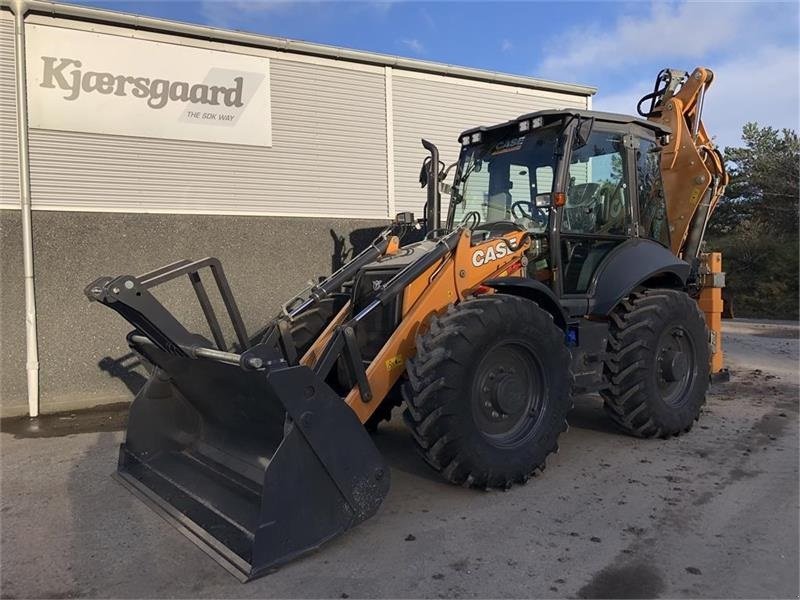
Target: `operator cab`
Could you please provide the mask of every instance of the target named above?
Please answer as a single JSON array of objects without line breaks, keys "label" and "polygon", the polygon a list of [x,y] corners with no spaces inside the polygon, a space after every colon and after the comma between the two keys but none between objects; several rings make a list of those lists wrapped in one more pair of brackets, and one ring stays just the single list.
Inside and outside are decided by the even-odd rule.
[{"label": "operator cab", "polygon": [[670,131],[658,124],[629,116],[582,110],[556,110],[531,113],[500,125],[470,129],[460,135],[461,149],[452,187],[446,229],[450,230],[461,225],[469,227],[478,241],[515,229],[528,231],[532,242],[528,255],[527,276],[548,284],[558,296],[585,296],[591,292],[593,277],[603,260],[616,247],[633,237],[646,237],[668,248],[669,236],[665,202],[660,178],[659,151]]}]

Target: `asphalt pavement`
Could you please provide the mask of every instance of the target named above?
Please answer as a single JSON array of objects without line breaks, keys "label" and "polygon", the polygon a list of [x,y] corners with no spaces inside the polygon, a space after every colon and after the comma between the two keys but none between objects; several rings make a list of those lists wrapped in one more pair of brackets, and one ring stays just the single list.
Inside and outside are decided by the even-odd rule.
[{"label": "asphalt pavement", "polygon": [[4,598],[128,597],[132,598],[469,597],[633,598],[637,597],[798,598],[798,395],[800,385],[797,323],[736,320],[724,323],[727,360],[733,374],[731,382],[713,387],[699,422],[688,435],[668,440],[639,440],[619,433],[604,415],[597,395],[579,398],[569,420],[571,426],[543,474],[508,492],[479,492],[445,484],[417,456],[398,415],[373,438],[392,466],[392,490],[377,516],[311,554],[249,584],[240,583],[112,479],[125,412],[118,407],[95,413],[59,416],[37,432],[7,422],[0,437],[0,595]]}]

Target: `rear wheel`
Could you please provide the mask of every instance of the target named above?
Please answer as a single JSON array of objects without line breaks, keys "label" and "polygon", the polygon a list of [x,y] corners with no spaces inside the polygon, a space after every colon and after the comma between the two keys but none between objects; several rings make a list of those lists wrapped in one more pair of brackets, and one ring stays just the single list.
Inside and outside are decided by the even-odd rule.
[{"label": "rear wheel", "polygon": [[523,483],[538,469],[543,469],[546,457],[557,449],[557,438],[566,428],[566,415],[570,407],[569,365],[570,358],[564,342],[564,334],[554,323],[551,315],[531,301],[513,296],[496,294],[463,302],[431,320],[429,332],[417,338],[417,356],[408,363],[409,381],[404,390],[406,405],[405,419],[425,460],[451,482],[470,486],[506,488],[515,483]]},{"label": "rear wheel", "polygon": [[618,306],[611,315],[610,342],[610,355],[605,364],[605,376],[609,387],[602,392],[607,412],[614,422],[627,432],[640,437],[665,437],[689,431],[699,416],[709,382],[709,337],[704,317],[695,301],[682,291],[672,290],[648,290],[632,295]]}]

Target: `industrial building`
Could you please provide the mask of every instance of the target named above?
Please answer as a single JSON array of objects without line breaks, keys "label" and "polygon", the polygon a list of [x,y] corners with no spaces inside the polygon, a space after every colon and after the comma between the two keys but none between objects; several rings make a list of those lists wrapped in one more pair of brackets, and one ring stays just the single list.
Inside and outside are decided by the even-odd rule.
[{"label": "industrial building", "polygon": [[[472,126],[502,121],[534,110],[569,107],[590,108],[594,88],[168,21],[77,6],[37,1],[0,3],[0,344],[0,414],[4,416],[63,410],[129,400],[142,379],[142,367],[124,343],[126,328],[121,319],[87,302],[82,288],[100,275],[137,274],[178,259],[217,256],[223,263],[248,327],[256,328],[312,276],[328,272],[400,210],[421,213],[425,197],[417,180],[424,153],[421,136],[438,144],[448,165],[458,156],[458,133]],[[165,291],[177,314],[192,321],[191,309],[178,288]]]}]

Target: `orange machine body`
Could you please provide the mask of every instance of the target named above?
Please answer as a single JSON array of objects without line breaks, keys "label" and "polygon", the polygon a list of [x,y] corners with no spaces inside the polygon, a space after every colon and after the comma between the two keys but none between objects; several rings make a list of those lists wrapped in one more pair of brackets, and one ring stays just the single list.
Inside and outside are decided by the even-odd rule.
[{"label": "orange machine body", "polygon": [[[473,244],[470,229],[463,229],[455,249],[414,281],[403,291],[402,320],[365,371],[372,391],[372,400],[364,402],[356,385],[344,399],[361,421],[366,422],[386,397],[405,370],[406,361],[414,356],[416,337],[433,315],[443,312],[450,305],[461,301],[480,290],[481,283],[490,279],[520,274],[524,253],[530,244],[523,232],[514,232]],[[301,364],[313,366],[338,327],[347,319],[351,311],[349,302],[339,312],[301,359]]]}]

